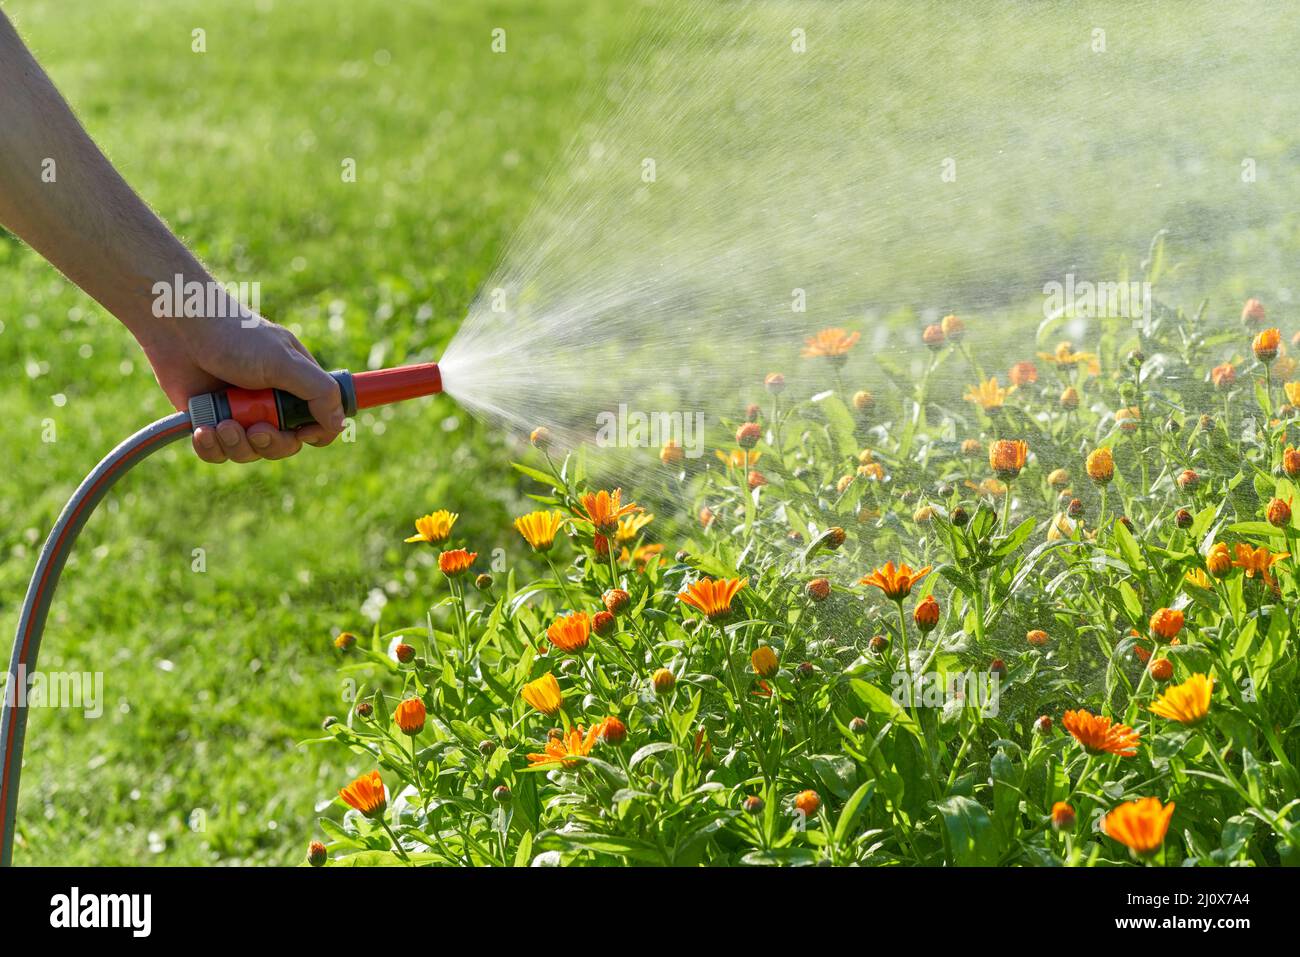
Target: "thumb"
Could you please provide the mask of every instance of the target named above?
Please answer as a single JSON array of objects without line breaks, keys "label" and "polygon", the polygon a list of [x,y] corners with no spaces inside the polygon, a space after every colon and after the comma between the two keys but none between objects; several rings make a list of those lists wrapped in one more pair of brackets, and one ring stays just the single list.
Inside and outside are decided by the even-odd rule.
[{"label": "thumb", "polygon": [[345,417],[339,384],[311,358],[294,351],[288,353],[281,369],[277,371],[276,386],[308,402],[309,408],[315,420],[332,433],[338,433],[343,429]]}]

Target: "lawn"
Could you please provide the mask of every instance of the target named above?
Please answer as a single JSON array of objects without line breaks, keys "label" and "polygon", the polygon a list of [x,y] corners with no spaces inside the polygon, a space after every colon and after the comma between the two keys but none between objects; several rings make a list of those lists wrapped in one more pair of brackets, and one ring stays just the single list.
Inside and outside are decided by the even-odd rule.
[{"label": "lawn", "polygon": [[[293,328],[329,367],[361,368],[437,358],[615,67],[638,41],[641,10],[575,0],[539,3],[185,2],[7,0],[2,5],[120,171],[223,279],[260,281],[264,313]],[[386,628],[421,622],[439,579],[431,552],[402,547],[413,516],[441,507],[462,513],[457,537],[523,555],[508,520],[526,509],[509,445],[440,398],[360,416],[357,443],[250,468],[201,466],[183,446],[162,453],[122,484],[83,534],[50,617],[41,667],[105,673],[106,715],[91,722],[74,713],[32,713],[16,860],[24,864],[298,863],[325,796],[363,768],[340,749],[298,747],[330,715],[348,711],[330,640],[339,629],[366,632],[381,601]],[[1261,80],[1264,62],[1289,63],[1295,50],[1278,12],[1233,22],[1234,5],[1182,4],[1177,23],[1156,4],[990,6],[976,22],[912,14],[900,3],[873,5],[865,16],[886,36],[923,48],[861,81],[897,112],[896,135],[861,147],[893,170],[938,169],[931,140],[949,135],[975,155],[1005,138],[1011,157],[976,156],[957,205],[939,193],[882,221],[891,242],[876,250],[882,274],[907,278],[884,296],[891,306],[996,308],[1017,303],[1068,267],[1135,261],[1155,229],[1170,227],[1188,283],[1224,318],[1249,294],[1284,304],[1297,241],[1291,201],[1300,100],[1290,79]],[[169,411],[135,345],[113,319],[17,242],[0,236],[0,355],[5,365],[0,433],[10,461],[0,478],[0,592],[7,635],[42,538],[74,484],[120,437]],[[1113,86],[1100,65],[1068,69],[1097,17],[1105,19],[1125,91],[1149,80],[1150,99],[1089,112]],[[1065,174],[1044,177],[1028,202],[1019,187],[1039,156],[1066,155]],[[1263,170],[1244,200],[1213,177],[1235,183],[1246,154]],[[491,29],[508,28],[509,53],[491,53]],[[205,29],[207,53],[191,52],[193,29]],[[343,159],[357,160],[357,182],[342,182]]]}]

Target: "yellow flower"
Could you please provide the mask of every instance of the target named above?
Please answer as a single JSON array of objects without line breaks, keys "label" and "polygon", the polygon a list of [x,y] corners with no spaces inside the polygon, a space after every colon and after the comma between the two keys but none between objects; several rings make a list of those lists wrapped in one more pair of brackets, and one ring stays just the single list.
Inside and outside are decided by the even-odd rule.
[{"label": "yellow flower", "polygon": [[989,466],[1003,481],[1015,478],[1023,468],[1027,460],[1028,446],[1024,440],[1014,440],[998,439],[989,448]]},{"label": "yellow flower", "polygon": [[1061,365],[1073,365],[1086,364],[1090,375],[1098,375],[1100,371],[1100,363],[1097,355],[1093,353],[1075,352],[1070,341],[1061,341],[1052,353],[1038,352],[1038,358],[1045,361]]},{"label": "yellow flower", "polygon": [[1153,713],[1185,725],[1195,725],[1204,719],[1209,712],[1213,687],[1213,680],[1202,673],[1195,673],[1182,683],[1168,688],[1149,708]]},{"label": "yellow flower", "polygon": [[531,769],[560,765],[567,770],[572,770],[580,764],[580,759],[587,756],[592,750],[599,739],[604,726],[603,722],[597,722],[584,734],[580,726],[572,728],[563,736],[550,738],[545,746],[544,753],[531,753],[527,755]]},{"label": "yellow flower", "polygon": [[715,450],[715,456],[725,465],[738,469],[748,469],[755,465],[763,454],[758,451],[748,451],[737,449],[729,451]]},{"label": "yellow flower", "polygon": [[1237,558],[1232,562],[1233,566],[1244,569],[1248,578],[1259,575],[1265,583],[1271,586],[1275,586],[1275,580],[1271,572],[1272,565],[1285,558],[1289,557],[1289,553],[1270,553],[1266,547],[1262,546],[1254,549],[1243,543],[1239,543],[1236,547]]},{"label": "yellow flower", "polygon": [[817,357],[836,358],[843,357],[860,340],[860,332],[849,333],[840,328],[826,328],[805,340],[805,346],[802,352],[803,357]]},{"label": "yellow flower", "polygon": [[553,673],[548,672],[537,679],[524,685],[521,691],[521,697],[531,706],[538,711],[549,716],[553,716],[558,713],[563,704],[563,697],[557,681]]},{"label": "yellow flower", "polygon": [[731,610],[731,604],[737,593],[747,585],[747,579],[702,579],[695,582],[677,596],[680,601],[701,611],[711,622],[726,616]]},{"label": "yellow flower", "polygon": [[558,533],[568,521],[561,511],[536,511],[515,519],[514,526],[528,544],[537,552],[545,552],[550,550]]},{"label": "yellow flower", "polygon": [[986,412],[992,413],[1000,410],[1003,406],[1007,397],[1015,390],[1014,386],[1007,389],[1001,388],[996,377],[991,377],[985,382],[968,387],[963,399],[977,404]]},{"label": "yellow flower", "polygon": [[1185,576],[1186,582],[1201,588],[1209,590],[1213,587],[1211,580],[1209,576],[1204,569],[1195,568],[1188,571]]},{"label": "yellow flower", "polygon": [[612,535],[617,529],[619,519],[628,514],[643,511],[641,507],[631,503],[624,506],[621,502],[622,489],[615,489],[611,492],[604,490],[593,493],[584,493],[579,500],[585,515],[579,516],[578,520],[593,526],[595,532],[604,535]]},{"label": "yellow flower", "polygon": [[451,534],[452,529],[459,516],[446,510],[441,510],[419,518],[415,522],[417,534],[406,538],[404,542],[423,542],[431,544],[439,544],[448,540]]},{"label": "yellow flower", "polygon": [[1294,406],[1300,406],[1300,382],[1285,382],[1283,387],[1289,403]]},{"label": "yellow flower", "polygon": [[1089,477],[1098,484],[1105,485],[1113,479],[1115,468],[1112,452],[1109,448],[1103,447],[1095,450],[1088,455],[1085,462],[1085,470]]},{"label": "yellow flower", "polygon": [[1269,328],[1258,333],[1254,339],[1252,345],[1256,358],[1263,363],[1271,362],[1278,354],[1280,346],[1280,331],[1276,328]]},{"label": "yellow flower", "polygon": [[779,668],[778,658],[770,646],[762,645],[755,649],[751,655],[751,663],[756,674],[763,678],[771,678],[776,675]]},{"label": "yellow flower", "polygon": [[1107,835],[1126,846],[1137,855],[1149,855],[1158,850],[1164,841],[1175,806],[1173,802],[1163,806],[1158,798],[1149,797],[1119,805],[1105,816],[1105,831]]},{"label": "yellow flower", "polygon": [[547,638],[559,650],[569,653],[579,652],[587,647],[591,630],[591,619],[585,611],[557,618],[547,629]]},{"label": "yellow flower", "polygon": [[880,588],[887,598],[896,601],[900,601],[909,596],[914,586],[931,571],[931,565],[914,572],[907,564],[900,564],[897,569],[891,561],[877,568],[870,574],[860,579],[859,584],[870,585]]},{"label": "yellow flower", "polygon": [[632,541],[639,535],[640,531],[654,519],[654,515],[646,513],[639,515],[629,515],[620,519],[615,536],[616,543],[622,544]]},{"label": "yellow flower", "polygon": [[1206,557],[1206,566],[1209,573],[1217,578],[1225,577],[1230,571],[1233,565],[1231,555],[1227,544],[1223,542],[1216,542]]}]

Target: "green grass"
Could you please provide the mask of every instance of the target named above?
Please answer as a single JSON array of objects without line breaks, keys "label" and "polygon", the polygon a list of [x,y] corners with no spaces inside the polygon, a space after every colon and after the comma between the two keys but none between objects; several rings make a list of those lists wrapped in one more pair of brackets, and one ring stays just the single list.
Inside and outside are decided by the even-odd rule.
[{"label": "green grass", "polygon": [[[265,314],[292,327],[327,365],[353,367],[437,358],[610,71],[636,40],[637,11],[576,0],[442,4],[345,0],[140,4],[131,0],[11,0],[2,4],[95,137],[128,179],[224,280],[259,280]],[[202,466],[182,447],[165,452],[124,482],[89,525],[69,566],[47,629],[42,669],[105,671],[108,712],[97,722],[54,711],[32,713],[17,859],[20,863],[294,863],[312,832],[315,802],[353,772],[334,751],[298,749],[326,714],[344,711],[329,642],[331,629],[366,627],[359,609],[373,588],[388,593],[387,624],[420,621],[434,571],[400,540],[415,513],[442,506],[460,511],[467,539],[515,549],[505,521],[521,500],[501,442],[442,399],[361,416],[358,442],[251,468]],[[1071,167],[1044,188],[1090,190],[1100,201],[1090,217],[1051,216],[1028,224],[1006,184],[961,240],[886,251],[905,276],[934,275],[938,301],[1039,283],[1038,273],[1014,276],[1018,253],[1049,249],[1101,259],[1166,225],[1183,226],[1224,305],[1285,280],[1280,263],[1295,250],[1294,220],[1285,218],[1300,101],[1283,85],[1291,35],[1254,15],[1235,31],[1206,4],[1185,5],[1179,43],[1133,52],[1124,37],[1170,27],[1150,4],[1108,6],[1114,54],[1129,81],[1149,73],[1157,107],[1186,122],[1175,154],[1129,116],[1096,117],[1126,129],[1120,158],[1088,150],[1087,126],[1056,138]],[[26,249],[0,233],[0,402],[7,467],[0,472],[0,592],[7,636],[40,543],[75,482],[121,437],[169,410],[135,345],[115,321]],[[878,78],[901,116],[943,116],[968,119],[935,132],[986,143],[979,116],[1007,117],[1010,132],[1102,95],[1108,79],[1051,67],[1085,41],[1091,9],[1062,22],[1060,6],[1012,4],[946,31],[934,19],[912,23],[921,54]],[[1163,195],[1149,185],[1177,172],[1176,156],[1196,152],[1227,177],[1244,154],[1272,164],[1258,196],[1245,205],[1215,186],[1173,182]],[[934,166],[922,129],[900,119],[898,142],[876,144],[899,171]],[[910,213],[904,219],[932,235],[959,236],[961,224]],[[1246,101],[1236,93],[1268,60],[1280,76]],[[903,96],[933,74],[926,63],[942,64],[951,88]],[[1208,35],[1220,42],[1211,79],[1197,69]],[[490,53],[492,27],[508,28],[510,53]],[[1008,247],[990,258],[987,237],[1005,222]],[[357,159],[358,183],[341,182],[342,158]],[[207,54],[190,52],[193,28],[207,30]],[[205,549],[207,572],[192,572],[193,549]],[[897,28],[900,4],[873,15]],[[58,441],[41,441],[45,420],[53,420]],[[1005,161],[977,160],[990,175]],[[1011,92],[1028,97],[1005,112]]]}]

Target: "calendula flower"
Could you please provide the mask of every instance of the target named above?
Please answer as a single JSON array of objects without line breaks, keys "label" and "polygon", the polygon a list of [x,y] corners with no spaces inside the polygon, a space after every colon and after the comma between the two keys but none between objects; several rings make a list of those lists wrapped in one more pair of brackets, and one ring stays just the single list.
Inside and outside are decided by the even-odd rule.
[{"label": "calendula flower", "polygon": [[1119,805],[1107,814],[1104,820],[1105,834],[1124,845],[1137,855],[1146,856],[1154,854],[1163,844],[1175,806],[1173,802],[1163,806],[1159,799],[1151,796]]},{"label": "calendula flower", "polygon": [[1031,646],[1038,647],[1043,647],[1048,643],[1049,637],[1046,631],[1039,629],[1027,631],[1026,640]]},{"label": "calendula flower", "polygon": [[667,466],[673,466],[681,464],[684,460],[685,456],[684,450],[680,444],[675,440],[669,439],[664,442],[659,455],[661,463]]},{"label": "calendula flower", "polygon": [[925,327],[922,333],[922,341],[928,348],[935,349],[941,348],[945,340],[945,336],[941,324],[932,324]]},{"label": "calendula flower", "polygon": [[1028,446],[1025,441],[1000,439],[994,442],[989,449],[989,466],[1001,479],[1006,480],[1014,479],[1023,468],[1027,460]]},{"label": "calendula flower", "polygon": [[457,549],[441,552],[438,561],[440,570],[449,578],[460,576],[472,566],[477,557],[477,553],[469,552],[463,549]]},{"label": "calendula flower", "polygon": [[1097,355],[1093,353],[1075,352],[1072,345],[1069,341],[1061,341],[1056,347],[1054,351],[1050,353],[1040,352],[1036,354],[1040,360],[1064,366],[1086,365],[1089,375],[1098,375],[1100,371],[1100,363]]},{"label": "calendula flower", "polygon": [[593,729],[596,733],[599,741],[614,746],[620,745],[627,738],[627,728],[624,722],[615,716],[608,716],[596,724]]},{"label": "calendula flower", "polygon": [[1291,522],[1292,511],[1290,502],[1277,498],[1272,498],[1268,504],[1266,510],[1266,519],[1272,525],[1279,528],[1287,525]]},{"label": "calendula flower", "polygon": [[629,554],[627,548],[621,549],[620,560],[623,564],[631,563],[639,572],[643,572],[653,563],[657,564],[664,547],[662,544],[644,544],[637,547]]},{"label": "calendula flower", "polygon": [[1136,748],[1140,741],[1139,735],[1130,727],[1113,722],[1109,718],[1092,714],[1085,710],[1072,710],[1064,712],[1061,725],[1090,753],[1095,755],[1111,754],[1123,757],[1130,757],[1136,755]]},{"label": "calendula flower", "polygon": [[548,672],[535,680],[524,685],[521,691],[521,696],[525,702],[541,713],[551,717],[557,714],[563,705],[563,697],[557,681],[553,673]]},{"label": "calendula flower", "polygon": [[536,511],[516,518],[514,525],[519,533],[534,551],[544,553],[551,549],[557,535],[567,522],[566,516],[560,511]]},{"label": "calendula flower", "polygon": [[803,357],[822,357],[836,359],[844,357],[847,353],[860,339],[860,332],[849,333],[842,329],[833,327],[821,330],[813,336],[807,338],[802,353]]},{"label": "calendula flower", "polygon": [[416,696],[402,700],[396,707],[394,711],[394,720],[400,730],[405,734],[412,736],[418,735],[424,728],[426,721],[427,713],[423,701]]},{"label": "calendula flower", "polygon": [[581,765],[581,759],[589,755],[599,739],[601,727],[599,722],[584,734],[580,726],[571,728],[562,736],[549,738],[543,753],[529,753],[527,757],[530,763],[530,768],[540,768],[558,765],[569,771]]},{"label": "calendula flower", "polygon": [[1014,386],[1018,387],[1028,385],[1036,382],[1038,378],[1038,369],[1034,363],[1026,360],[1015,363],[1009,370],[1009,382]]},{"label": "calendula flower", "polygon": [[936,627],[941,616],[941,609],[933,595],[928,595],[916,605],[914,612],[914,621],[920,631],[927,634]]},{"label": "calendula flower", "polygon": [[1139,409],[1135,407],[1129,407],[1117,410],[1114,417],[1117,425],[1125,432],[1130,433],[1135,432],[1138,428],[1141,417],[1141,413]]},{"label": "calendula flower", "polygon": [[1288,401],[1292,406],[1300,406],[1300,382],[1285,382],[1283,388]]},{"label": "calendula flower", "polygon": [[735,469],[748,469],[755,465],[763,455],[761,451],[748,451],[737,449],[729,452],[725,452],[721,450],[716,450],[715,455],[723,464]]},{"label": "calendula flower", "polygon": [[378,771],[374,770],[360,776],[339,791],[339,795],[345,803],[370,818],[382,817],[387,805],[387,801],[383,781]]},{"label": "calendula flower", "polygon": [[357,636],[350,632],[345,632],[340,633],[333,641],[334,646],[341,651],[346,651],[353,647],[357,640]]},{"label": "calendula flower", "polygon": [[942,332],[948,339],[954,342],[959,341],[964,334],[965,330],[965,324],[958,316],[951,314],[946,316],[941,320],[940,327]]},{"label": "calendula flower", "polygon": [[1060,487],[1067,486],[1070,482],[1070,474],[1065,468],[1058,468],[1049,473],[1047,481],[1049,485],[1055,487]]},{"label": "calendula flower", "polygon": [[1205,570],[1198,568],[1193,568],[1188,571],[1185,576],[1185,581],[1189,584],[1205,589],[1212,589],[1212,582]]},{"label": "calendula flower", "polygon": [[655,516],[649,513],[643,513],[624,516],[619,521],[614,537],[617,544],[625,544],[636,539],[642,530],[653,521]]},{"label": "calendula flower", "polygon": [[1065,802],[1058,801],[1054,803],[1051,812],[1051,820],[1053,829],[1059,831],[1072,829],[1076,820],[1076,813],[1072,806]]},{"label": "calendula flower", "polygon": [[731,611],[732,602],[738,592],[747,585],[748,579],[706,579],[695,581],[677,596],[680,601],[699,610],[712,622],[727,616]]},{"label": "calendula flower", "polygon": [[1267,584],[1272,588],[1276,583],[1271,571],[1272,566],[1283,559],[1289,557],[1289,553],[1272,553],[1265,547],[1261,546],[1254,549],[1242,542],[1236,545],[1236,558],[1232,563],[1234,567],[1242,568],[1249,579],[1258,575]]},{"label": "calendula flower", "polygon": [[1252,349],[1257,359],[1261,362],[1266,363],[1270,362],[1277,357],[1280,345],[1280,331],[1276,328],[1269,328],[1257,334],[1252,343]]},{"label": "calendula flower", "polygon": [[652,686],[656,694],[665,695],[671,692],[675,685],[675,676],[673,672],[666,668],[660,668],[655,671],[651,677]]},{"label": "calendula flower", "polygon": [[778,394],[784,390],[785,386],[785,378],[783,374],[779,372],[773,372],[766,375],[764,381],[765,388],[772,394]]},{"label": "calendula flower", "polygon": [[737,430],[735,436],[736,444],[743,449],[751,449],[758,444],[762,435],[762,427],[756,422],[745,422]]},{"label": "calendula flower", "polygon": [[874,397],[871,392],[864,390],[859,390],[852,395],[852,404],[855,410],[859,412],[864,412],[873,407],[875,402]]},{"label": "calendula flower", "polygon": [[536,449],[543,450],[549,448],[553,441],[551,431],[547,428],[542,426],[534,429],[530,434],[530,442]]},{"label": "calendula flower", "polygon": [[1225,577],[1234,565],[1227,544],[1222,542],[1216,542],[1212,547],[1206,557],[1206,567],[1210,574],[1217,578]]},{"label": "calendula flower", "polygon": [[1166,641],[1170,641],[1178,635],[1184,624],[1184,614],[1181,610],[1169,608],[1161,608],[1152,615],[1149,621],[1150,630],[1157,636]]},{"label": "calendula flower", "polygon": [[901,601],[909,596],[914,586],[931,571],[931,565],[914,572],[907,564],[903,563],[896,567],[891,560],[883,566],[877,568],[868,575],[859,580],[859,584],[869,585],[880,588],[887,598],[894,601]]},{"label": "calendula flower", "polygon": [[643,511],[641,507],[632,503],[623,504],[621,500],[622,492],[620,488],[612,491],[603,490],[593,493],[589,492],[581,495],[579,501],[584,513],[576,519],[592,526],[596,532],[608,536],[613,535],[617,530],[619,519],[626,515]]},{"label": "calendula flower", "polygon": [[779,662],[776,654],[770,646],[762,645],[755,649],[751,655],[751,662],[754,672],[762,678],[772,678],[777,674],[779,667]]},{"label": "calendula flower", "polygon": [[1235,384],[1236,378],[1236,371],[1234,366],[1230,363],[1225,363],[1214,367],[1211,371],[1211,381],[1215,388],[1222,390],[1230,389]]},{"label": "calendula flower", "polygon": [[420,542],[432,544],[441,544],[449,539],[453,527],[459,516],[446,510],[441,510],[418,518],[415,523],[417,533],[405,539],[407,543]]},{"label": "calendula flower", "polygon": [[1261,301],[1255,298],[1249,298],[1244,305],[1241,316],[1243,323],[1261,323],[1265,320],[1266,316],[1265,308]]},{"label": "calendula flower", "polygon": [[1071,386],[1063,390],[1058,400],[1061,407],[1069,411],[1077,408],[1080,401],[1080,396],[1078,391],[1075,387]]},{"label": "calendula flower", "polygon": [[1100,485],[1108,484],[1113,478],[1115,469],[1112,451],[1106,446],[1095,450],[1088,455],[1085,462],[1085,470],[1091,480]]},{"label": "calendula flower", "polygon": [[983,453],[984,449],[983,444],[977,439],[970,438],[963,440],[961,446],[961,450],[963,455],[970,458],[980,457]]},{"label": "calendula flower", "polygon": [[968,387],[964,396],[965,400],[977,404],[987,413],[994,413],[1002,409],[1008,396],[1015,390],[1014,386],[1007,389],[1001,388],[996,377],[992,377],[985,382]]},{"label": "calendula flower", "polygon": [[795,798],[793,803],[796,809],[802,813],[805,817],[810,817],[818,811],[821,805],[821,801],[820,797],[816,791],[810,789],[799,793]]},{"label": "calendula flower", "polygon": [[1213,680],[1202,673],[1194,673],[1185,682],[1168,688],[1150,707],[1150,712],[1185,725],[1195,725],[1201,722],[1209,712],[1213,688]]},{"label": "calendula flower", "polygon": [[1159,658],[1150,661],[1147,667],[1148,672],[1155,681],[1162,682],[1168,681],[1173,675],[1173,665],[1171,660],[1167,658]]},{"label": "calendula flower", "polygon": [[557,618],[547,629],[547,637],[551,644],[563,652],[570,653],[580,652],[587,647],[591,630],[591,620],[588,614],[584,611]]}]

